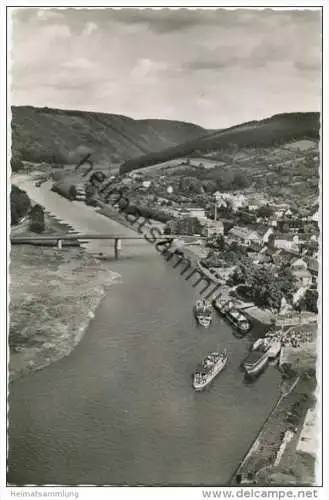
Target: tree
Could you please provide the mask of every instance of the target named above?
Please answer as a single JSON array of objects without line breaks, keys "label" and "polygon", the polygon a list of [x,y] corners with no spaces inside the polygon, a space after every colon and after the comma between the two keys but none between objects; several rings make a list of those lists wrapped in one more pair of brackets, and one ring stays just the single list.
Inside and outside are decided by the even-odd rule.
[{"label": "tree", "polygon": [[238,172],[234,174],[233,184],[232,182],[234,188],[238,189],[242,189],[247,187],[250,185],[250,181],[248,177],[242,172]]},{"label": "tree", "polygon": [[264,188],[267,184],[267,182],[266,177],[262,176],[258,177],[257,176],[255,187],[259,189],[260,188]]},{"label": "tree", "polygon": [[199,206],[204,208],[207,202],[207,196],[203,194],[199,194],[194,197],[194,199],[195,203]]},{"label": "tree", "polygon": [[215,248],[217,250],[223,250],[225,245],[224,239],[223,235],[219,234],[214,234],[214,235],[210,237],[207,241],[207,246],[211,248]]},{"label": "tree", "polygon": [[316,313],[318,313],[318,291],[315,289],[308,289],[305,294],[303,301],[303,307],[307,310]]},{"label": "tree", "polygon": [[22,159],[22,155],[19,153],[15,153],[17,154],[13,154],[10,161],[11,167],[12,172],[16,172],[23,169],[24,167],[24,165]]},{"label": "tree", "polygon": [[38,204],[34,206],[30,212],[31,221],[29,227],[30,232],[41,233],[45,230],[45,228],[44,209],[39,205]]},{"label": "tree", "polygon": [[272,216],[274,212],[273,208],[268,205],[262,205],[257,211],[257,216],[263,218],[267,218]]},{"label": "tree", "polygon": [[282,269],[277,275],[270,269],[249,262],[245,259],[241,268],[246,285],[251,287],[253,299],[256,305],[267,307],[271,307],[276,309],[280,309],[282,297],[290,298],[292,294],[294,285],[294,279],[289,269]]},{"label": "tree", "polygon": [[186,176],[188,177],[181,177],[179,185],[180,190],[185,193],[201,193],[201,184],[199,180],[194,177],[190,177]]},{"label": "tree", "polygon": [[14,185],[12,185],[10,196],[11,214],[11,225],[15,225],[19,223],[22,217],[26,216],[31,208],[31,202],[26,192],[21,190],[21,189]]},{"label": "tree", "polygon": [[215,182],[212,180],[205,180],[202,182],[202,186],[207,193],[213,193],[217,190],[217,186]]},{"label": "tree", "polygon": [[216,182],[217,188],[219,191],[223,191],[227,190],[232,189],[234,179],[234,175],[232,171],[230,170],[218,170],[212,173],[212,179]]}]

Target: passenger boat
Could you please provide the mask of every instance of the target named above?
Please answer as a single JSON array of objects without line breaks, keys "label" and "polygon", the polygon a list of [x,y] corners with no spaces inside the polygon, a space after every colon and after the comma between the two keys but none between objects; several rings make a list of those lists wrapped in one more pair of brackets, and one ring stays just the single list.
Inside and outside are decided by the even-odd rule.
[{"label": "passenger boat", "polygon": [[280,354],[281,348],[281,342],[278,340],[274,342],[270,343],[266,338],[258,338],[252,346],[252,351],[264,352],[266,351],[268,355],[269,359],[274,359]]},{"label": "passenger boat", "polygon": [[253,344],[251,348],[251,351],[257,351],[263,348],[264,344],[264,338],[258,338]]},{"label": "passenger boat", "polygon": [[236,328],[240,333],[245,334],[250,331],[252,325],[248,319],[235,307],[233,301],[222,302],[218,300],[214,300],[213,303],[214,308],[236,327]]},{"label": "passenger boat", "polygon": [[245,334],[249,332],[251,328],[251,324],[249,320],[238,310],[234,308],[231,308],[225,315],[225,316],[229,322],[230,321],[236,328],[240,333]]},{"label": "passenger boat", "polygon": [[206,328],[209,327],[210,324],[213,318],[211,305],[208,301],[204,300],[198,300],[195,305],[194,310],[195,316],[200,325]]},{"label": "passenger boat", "polygon": [[206,387],[224,368],[228,361],[228,352],[226,348],[222,353],[216,352],[211,353],[204,359],[199,368],[194,372],[193,377],[193,387],[196,391],[200,391]]},{"label": "passenger boat", "polygon": [[244,361],[243,363],[243,367],[247,375],[251,376],[258,375],[266,366],[268,362],[269,357],[268,355],[268,351],[264,352],[259,352],[255,351],[251,353],[250,353]]},{"label": "passenger boat", "polygon": [[213,307],[221,314],[224,315],[226,315],[229,310],[233,307],[233,302],[229,301],[224,302],[222,299],[222,301],[214,299],[212,302]]},{"label": "passenger boat", "polygon": [[273,359],[277,358],[281,351],[281,343],[280,341],[276,341],[271,344],[267,352],[268,354],[269,359]]}]

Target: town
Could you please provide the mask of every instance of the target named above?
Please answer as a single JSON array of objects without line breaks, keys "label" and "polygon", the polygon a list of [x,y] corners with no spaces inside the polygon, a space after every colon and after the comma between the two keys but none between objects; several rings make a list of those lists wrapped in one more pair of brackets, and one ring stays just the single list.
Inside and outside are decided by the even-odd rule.
[{"label": "town", "polygon": [[293,486],[306,496],[323,486],[321,413],[323,404],[322,263],[322,131],[321,94],[323,14],[319,8],[246,9],[240,8],[91,8],[68,9],[10,8],[12,37],[10,92],[11,143],[10,170],[10,259],[8,267],[8,346],[7,435],[7,484],[12,486],[47,485],[111,486],[112,497],[116,486],[199,487],[201,497],[219,493],[252,496],[255,488],[294,496]]},{"label": "town", "polygon": [[[319,210],[317,191],[312,185],[304,186],[305,181],[302,177],[292,178],[299,186],[302,182],[305,192],[304,198],[292,190],[288,200],[276,191],[275,173],[272,185],[268,180],[267,188],[260,188],[258,180],[264,177],[255,169],[249,179],[241,166],[237,171],[237,153],[235,148],[233,173],[227,176],[228,168],[221,170],[220,178],[204,180],[205,175],[215,168],[208,158],[198,163],[189,158],[150,168],[119,174],[107,169],[80,165],[79,172],[71,165],[23,164],[26,171],[32,168],[35,185],[40,188],[47,181],[53,191],[68,199],[93,207],[107,217],[135,230],[140,222],[158,226],[165,239],[175,235],[171,251],[178,255],[182,254],[194,263],[205,280],[218,286],[221,300],[248,316],[251,323],[265,325],[263,343],[270,345],[279,341],[281,346],[280,355],[276,362],[282,376],[284,390],[290,385],[288,392],[301,377],[306,378],[296,402],[296,394],[291,399],[289,409],[294,424],[280,420],[281,438],[272,443],[265,435],[266,460],[269,453],[281,453],[286,437],[300,436],[294,448],[302,455],[311,456],[312,464],[316,455],[314,435],[315,424],[310,424],[315,415],[312,393],[316,379],[318,335]],[[296,170],[304,175],[317,177],[316,170],[319,160],[316,143],[302,140],[303,152],[298,148],[301,142],[292,144],[284,151],[286,168],[289,156],[289,171]],[[237,475],[238,481],[254,485],[254,476],[261,477],[259,461],[252,453]],[[42,212],[34,207],[39,225],[34,231],[42,233],[45,227]],[[272,158],[269,171],[282,173]],[[262,480],[268,483],[271,469]],[[306,429],[300,434],[304,417]],[[32,217],[32,231],[36,224]],[[255,336],[255,344],[261,340]],[[12,216],[18,216],[13,209]]]}]

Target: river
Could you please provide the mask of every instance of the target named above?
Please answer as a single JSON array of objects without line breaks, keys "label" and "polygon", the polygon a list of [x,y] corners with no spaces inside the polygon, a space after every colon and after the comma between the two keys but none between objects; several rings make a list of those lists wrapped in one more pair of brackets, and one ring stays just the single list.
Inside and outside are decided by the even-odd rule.
[{"label": "river", "polygon": [[[80,344],[71,355],[47,368],[14,382],[10,387],[8,480],[9,484],[106,485],[226,485],[239,461],[246,452],[279,395],[279,374],[271,367],[253,384],[245,384],[239,366],[248,350],[248,339],[237,339],[223,319],[218,317],[207,331],[197,327],[192,312],[196,291],[173,267],[155,252],[148,243],[126,242],[122,260],[108,263],[112,270],[121,273],[122,279],[110,288]],[[230,364],[205,392],[195,393],[191,386],[191,374],[197,364],[209,351],[227,346],[231,354]]]}]

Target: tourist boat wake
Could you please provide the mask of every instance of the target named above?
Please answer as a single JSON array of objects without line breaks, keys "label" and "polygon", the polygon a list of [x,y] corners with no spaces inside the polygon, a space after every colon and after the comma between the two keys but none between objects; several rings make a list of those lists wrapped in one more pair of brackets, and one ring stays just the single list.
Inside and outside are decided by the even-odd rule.
[{"label": "tourist boat wake", "polygon": [[194,373],[193,376],[193,387],[196,391],[200,391],[206,387],[225,367],[228,361],[228,350],[224,349],[221,353],[217,352],[213,352],[208,355]]},{"label": "tourist boat wake", "polygon": [[198,300],[194,308],[194,313],[197,320],[200,325],[206,328],[208,328],[213,319],[212,308],[211,303],[205,300]]}]

